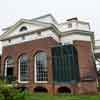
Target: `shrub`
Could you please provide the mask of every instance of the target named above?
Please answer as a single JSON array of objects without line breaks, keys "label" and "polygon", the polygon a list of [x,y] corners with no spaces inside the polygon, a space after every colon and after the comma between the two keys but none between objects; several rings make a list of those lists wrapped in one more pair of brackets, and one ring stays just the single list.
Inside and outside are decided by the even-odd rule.
[{"label": "shrub", "polygon": [[6,82],[0,80],[0,93],[1,97],[0,100],[2,100],[3,96],[5,100],[12,100],[13,96],[17,94],[16,93],[19,91],[16,89],[11,85],[6,84]]},{"label": "shrub", "polygon": [[4,96],[1,94],[0,95],[0,100],[5,100]]},{"label": "shrub", "polygon": [[27,91],[22,91],[24,92],[18,92],[13,98],[13,100],[36,100],[34,99],[33,98],[33,94]]},{"label": "shrub", "polygon": [[97,88],[100,88],[100,83],[97,83]]}]

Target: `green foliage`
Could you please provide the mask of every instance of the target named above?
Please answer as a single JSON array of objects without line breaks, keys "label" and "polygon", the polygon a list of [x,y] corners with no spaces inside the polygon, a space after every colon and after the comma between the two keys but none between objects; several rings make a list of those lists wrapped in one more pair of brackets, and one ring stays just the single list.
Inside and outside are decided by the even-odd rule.
[{"label": "green foliage", "polygon": [[5,100],[4,96],[1,94],[0,95],[0,100]]},{"label": "green foliage", "polygon": [[74,95],[70,94],[72,95],[67,94],[63,93],[65,94],[61,94],[54,96],[49,94],[43,93],[32,93],[28,91],[22,91],[24,92],[19,91],[12,86],[8,85],[3,81],[0,81],[0,100],[100,100],[100,95],[91,96],[87,95],[86,96],[84,95]]},{"label": "green foliage", "polygon": [[97,83],[97,88],[100,88],[100,83]]},{"label": "green foliage", "polygon": [[[44,94],[40,93],[37,93],[33,94],[33,99],[31,100],[100,100],[100,96],[98,95],[93,96],[85,95],[75,95],[63,94],[52,96],[53,95],[42,93]],[[25,100],[27,100],[26,98]]]},{"label": "green foliage", "polygon": [[20,92],[16,94],[13,98],[13,100],[35,100],[32,93],[31,93],[27,91],[22,91],[24,92]]},{"label": "green foliage", "polygon": [[0,96],[1,94],[0,98],[1,96],[0,100],[2,100],[3,97],[4,99],[5,100],[12,100],[13,96],[17,94],[16,93],[19,91],[12,86],[13,85],[8,85],[5,81],[1,81],[0,79]]}]

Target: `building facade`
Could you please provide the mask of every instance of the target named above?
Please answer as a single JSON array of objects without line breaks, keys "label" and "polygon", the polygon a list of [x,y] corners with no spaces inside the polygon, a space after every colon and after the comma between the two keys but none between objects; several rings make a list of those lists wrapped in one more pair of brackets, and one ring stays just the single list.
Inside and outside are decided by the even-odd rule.
[{"label": "building facade", "polygon": [[43,16],[28,20],[29,19],[21,19],[13,25],[4,29],[4,33],[1,35],[0,39],[2,42],[3,50],[2,48],[1,65],[1,76],[10,83],[11,82],[15,80],[16,80],[18,88],[19,87],[26,88],[31,91],[36,92],[47,92],[51,94],[55,94],[61,92],[85,94],[86,93],[95,93],[97,92],[96,85],[96,79],[97,79],[95,63],[94,64],[93,46],[94,34],[90,29],[90,25],[86,22],[80,21],[76,18],[68,19],[65,23],[61,23],[59,24],[51,14],[48,14]]}]

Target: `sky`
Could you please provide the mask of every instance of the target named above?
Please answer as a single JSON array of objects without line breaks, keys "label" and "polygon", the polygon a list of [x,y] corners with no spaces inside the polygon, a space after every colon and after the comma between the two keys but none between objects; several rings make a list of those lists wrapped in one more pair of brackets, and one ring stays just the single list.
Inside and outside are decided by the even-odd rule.
[{"label": "sky", "polygon": [[78,17],[81,20],[85,21],[90,22],[91,28],[91,30],[95,32],[95,37],[96,39],[100,39],[100,27],[99,29],[100,23],[100,11],[99,13],[100,7],[100,0],[0,0],[0,34],[2,34],[2,29],[13,24],[17,21],[22,18],[28,19],[32,19],[32,18],[40,16],[46,14],[51,13],[56,18],[58,22],[62,22],[66,21],[66,19],[74,17]]}]

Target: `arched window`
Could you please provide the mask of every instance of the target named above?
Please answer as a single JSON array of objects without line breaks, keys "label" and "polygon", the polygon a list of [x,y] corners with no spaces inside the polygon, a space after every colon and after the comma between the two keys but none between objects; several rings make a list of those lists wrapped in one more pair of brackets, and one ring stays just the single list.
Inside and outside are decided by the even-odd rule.
[{"label": "arched window", "polygon": [[35,56],[35,82],[42,83],[44,83],[48,81],[48,74],[47,61],[47,54],[44,52],[38,52]]},{"label": "arched window", "polygon": [[22,55],[21,57],[20,55],[19,62],[19,81],[28,81],[28,57],[26,55]]},{"label": "arched window", "polygon": [[27,29],[27,27],[26,26],[22,26],[19,31],[22,32],[22,31],[26,31]]},{"label": "arched window", "polygon": [[13,57],[8,57],[5,61],[5,68],[4,75],[6,80],[10,82],[11,82],[12,79],[13,81],[13,74],[14,62],[12,58]]}]

